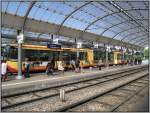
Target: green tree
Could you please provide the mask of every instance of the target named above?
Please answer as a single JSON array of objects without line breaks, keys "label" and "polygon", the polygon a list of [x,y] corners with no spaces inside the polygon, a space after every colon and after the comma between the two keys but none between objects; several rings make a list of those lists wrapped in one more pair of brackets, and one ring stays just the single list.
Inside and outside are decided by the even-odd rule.
[{"label": "green tree", "polygon": [[150,49],[146,48],[144,50],[144,58],[147,59],[149,58],[149,50]]}]

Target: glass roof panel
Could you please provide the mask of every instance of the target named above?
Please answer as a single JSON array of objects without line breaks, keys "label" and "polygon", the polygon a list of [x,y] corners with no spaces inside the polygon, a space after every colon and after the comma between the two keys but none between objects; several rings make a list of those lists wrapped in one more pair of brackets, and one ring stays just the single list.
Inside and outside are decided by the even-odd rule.
[{"label": "glass roof panel", "polygon": [[[59,2],[45,2],[43,3],[42,1],[43,5],[42,7],[44,7],[48,8],[52,10],[57,9],[59,6]],[[40,5],[40,2],[39,3]]]},{"label": "glass roof panel", "polygon": [[[69,27],[77,29],[83,30],[89,25],[90,25],[86,31],[90,32],[102,35],[101,34],[101,33],[105,36],[109,37],[113,37],[114,36],[118,33],[120,33],[114,38],[119,39],[121,39],[127,35],[131,33],[136,32],[143,30],[145,30],[145,32],[148,32],[144,29],[147,28],[148,30],[148,20],[136,20],[136,22],[132,21],[128,21],[126,20],[137,19],[148,19],[148,10],[140,10],[141,9],[148,8],[148,2],[138,1],[112,1],[114,2],[108,1],[96,1],[92,2],[78,10],[71,15],[67,18],[67,16],[80,7],[86,3],[90,2],[88,1],[82,1],[76,2],[72,1],[66,2],[68,1],[51,1],[45,2],[41,1],[41,2],[37,1],[34,5],[29,13],[28,17],[30,18],[34,18],[34,19],[48,22],[57,24],[61,24],[65,18],[66,20],[63,25]],[[2,12],[5,12],[5,9],[8,13],[15,14],[21,16],[25,16],[26,13],[31,3],[32,2],[22,2],[24,1],[18,2],[7,2],[2,2]],[[139,10],[130,11],[122,12],[107,16],[100,20],[96,21],[97,19],[109,14],[110,13],[117,12],[121,9],[119,8],[126,9],[138,9],[139,7]],[[126,39],[124,40],[129,40],[130,38],[134,38],[134,36],[137,36],[143,34],[144,32],[143,33],[139,33],[130,36]],[[140,24],[146,28],[142,28],[131,29],[129,28],[134,28],[135,26],[139,26],[139,24]],[[47,36],[43,34],[42,33],[41,37]],[[10,32],[9,30],[5,30],[5,32]],[[34,34],[35,37],[37,35],[33,33],[32,33],[30,34]],[[122,25],[118,23],[123,22]],[[95,20],[95,23],[91,24],[90,23],[94,22]],[[108,30],[105,32],[103,31]],[[131,30],[126,30],[129,29]],[[122,31],[125,30],[124,32]]]},{"label": "glass roof panel", "polygon": [[81,6],[85,4],[86,3],[88,2],[78,1],[80,2],[76,1],[77,2],[68,1],[70,2],[65,2],[65,4],[67,4],[72,7],[76,8]]},{"label": "glass roof panel", "polygon": [[144,18],[148,18],[148,11],[142,10],[138,11],[141,12],[141,13]]},{"label": "glass roof panel", "polygon": [[[97,7],[93,6],[95,5],[90,4],[88,5],[84,7],[83,6],[83,10],[87,11],[89,15],[90,14],[93,15],[94,19],[98,17],[100,17],[104,15],[105,15],[106,12],[105,12]],[[97,16],[97,14],[98,14],[98,15]]]},{"label": "glass roof panel", "polygon": [[41,16],[41,20],[47,22],[48,20],[51,16],[51,15],[50,11],[46,11],[48,10],[44,11],[43,15]]},{"label": "glass roof panel", "polygon": [[38,13],[35,13],[34,18],[38,20],[41,20],[42,16],[46,16],[44,15],[43,15],[45,11],[44,9],[39,8],[38,11]]},{"label": "glass roof panel", "polygon": [[26,13],[29,7],[30,3],[31,2],[21,2],[21,3],[18,9],[17,14],[17,15],[21,16],[25,16]]},{"label": "glass roof panel", "polygon": [[2,2],[2,11],[5,12],[7,8],[7,5],[10,3],[3,1]]},{"label": "glass roof panel", "polygon": [[9,2],[9,4],[7,10],[8,13],[15,14],[16,11],[19,4],[19,2]]},{"label": "glass roof panel", "polygon": [[77,29],[83,30],[88,24],[81,22],[75,19],[69,18],[64,24],[64,26],[66,26]]},{"label": "glass roof panel", "polygon": [[60,24],[64,18],[64,16],[54,13],[51,13],[50,17],[48,18],[48,22],[53,23]]},{"label": "glass roof panel", "polygon": [[111,23],[101,20],[101,21],[96,22],[95,25],[102,26],[100,27],[106,28],[112,25]]},{"label": "glass roof panel", "polygon": [[108,30],[113,30],[117,32],[121,32],[122,30],[123,29],[117,26],[115,26],[111,28]]},{"label": "glass roof panel", "polygon": [[116,33],[113,32],[109,30],[109,32],[108,30],[106,34],[106,31],[103,35],[103,36],[110,37],[110,38],[114,36]]},{"label": "glass roof panel", "polygon": [[57,11],[60,12],[62,12],[66,15],[73,11],[75,9],[71,7],[70,7],[66,4],[62,2],[58,2],[59,7],[57,7]]},{"label": "glass roof panel", "polygon": [[145,8],[145,4],[144,6],[143,1],[136,1],[132,2],[132,1],[129,3],[133,4],[131,5],[137,8]]},{"label": "glass roof panel", "polygon": [[99,29],[96,29],[86,30],[92,33],[101,34],[105,29],[100,27]]},{"label": "glass roof panel", "polygon": [[138,10],[135,10],[127,12],[134,17],[134,18],[139,19],[141,18],[141,14]]},{"label": "glass roof panel", "polygon": [[121,1],[123,2],[117,1],[118,2],[114,2],[122,8],[125,9],[131,9],[132,8],[128,3],[127,1]]},{"label": "glass roof panel", "polygon": [[109,16],[103,19],[104,20],[108,20],[106,21],[113,23],[111,24],[116,24],[122,22],[116,18],[118,17],[115,17],[115,15],[111,15],[113,16]]},{"label": "glass roof panel", "polygon": [[109,9],[111,11],[116,12],[119,10],[117,9],[108,2],[102,2],[100,3],[104,3],[108,10]]},{"label": "glass roof panel", "polygon": [[88,14],[87,14],[83,12],[79,11],[80,12],[76,12],[76,13],[72,15],[73,17],[78,19],[82,22],[85,23],[86,20],[88,23],[92,21],[92,18],[89,17]]},{"label": "glass roof panel", "polygon": [[28,16],[30,18],[34,18],[35,14],[38,12],[39,8],[35,6],[33,6]]}]

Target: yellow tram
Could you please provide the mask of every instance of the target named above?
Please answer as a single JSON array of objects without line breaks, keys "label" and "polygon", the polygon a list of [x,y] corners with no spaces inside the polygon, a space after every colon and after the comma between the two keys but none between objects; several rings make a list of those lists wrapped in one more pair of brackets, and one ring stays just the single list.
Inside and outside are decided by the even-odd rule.
[{"label": "yellow tram", "polygon": [[[80,65],[82,65],[82,67],[87,67],[94,66],[93,61],[93,50],[91,49],[84,49],[78,48],[80,49],[74,48],[62,48],[58,49],[52,48],[48,48],[47,46],[35,45],[22,45],[22,70],[24,73],[25,67],[25,63],[26,59],[28,59],[27,63],[28,61],[31,65],[32,63],[30,70],[32,72],[44,71],[46,70],[46,66],[49,60],[49,59],[53,57],[55,61],[55,67],[57,70],[57,61],[59,60],[59,56],[60,58],[61,56],[64,63],[65,67],[69,67],[70,66],[69,63],[67,64],[68,61],[72,59],[76,60],[76,56],[77,50],[79,53]],[[18,63],[17,58],[18,53],[17,52],[18,48],[17,44],[10,44],[9,47],[9,55],[7,59],[7,62],[8,70],[13,73],[17,73],[18,69]]]},{"label": "yellow tram", "polygon": [[[57,61],[61,59],[58,59],[61,57],[63,63],[65,68],[70,68],[71,65],[70,65],[69,61],[73,59],[74,60],[76,60],[77,52],[79,53],[80,66],[84,67],[82,68],[88,67],[92,67],[97,65],[96,61],[95,63],[95,58],[94,58],[98,52],[95,52],[95,54],[93,49],[81,48],[48,48],[47,46],[37,45],[31,45],[23,44],[22,47],[22,70],[24,73],[25,67],[25,61],[29,62],[31,65],[30,71],[33,72],[45,71],[48,61],[52,58],[54,58],[55,62],[55,69],[57,69]],[[18,48],[17,44],[11,44],[10,43],[9,48],[7,55],[7,62],[8,70],[13,73],[17,73],[18,71],[18,60],[17,62],[18,56]],[[110,53],[109,63],[110,65],[125,64],[125,62],[122,62],[121,58],[122,56],[122,52],[117,51],[113,51],[115,52]],[[100,56],[98,56],[98,59],[100,59]],[[101,51],[100,54],[103,54]],[[105,64],[105,62],[102,63]]]}]

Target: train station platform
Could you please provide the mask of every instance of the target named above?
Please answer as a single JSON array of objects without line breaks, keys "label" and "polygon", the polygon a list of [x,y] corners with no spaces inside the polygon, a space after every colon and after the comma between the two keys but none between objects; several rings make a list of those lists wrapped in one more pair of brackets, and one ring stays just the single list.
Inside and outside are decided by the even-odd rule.
[{"label": "train station platform", "polygon": [[92,70],[88,69],[84,69],[83,72],[79,73],[71,72],[65,72],[63,76],[63,74],[57,74],[49,76],[48,76],[44,73],[34,75],[29,78],[17,80],[13,80],[5,82],[2,83],[2,95],[7,95],[9,93],[14,94],[16,93],[28,91],[42,89],[42,88],[53,87],[60,84],[65,84],[74,81],[84,80],[85,79],[97,76],[101,76],[110,75],[116,73],[120,71],[124,71],[129,69],[132,68],[137,68],[145,65],[143,63],[143,65],[125,66],[112,66],[108,68],[102,68],[102,70],[100,70],[93,68]]}]

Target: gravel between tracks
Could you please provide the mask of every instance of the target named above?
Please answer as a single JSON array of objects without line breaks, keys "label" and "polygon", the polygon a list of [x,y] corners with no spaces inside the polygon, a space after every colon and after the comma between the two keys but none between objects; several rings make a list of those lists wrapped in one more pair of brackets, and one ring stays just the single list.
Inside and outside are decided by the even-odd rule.
[{"label": "gravel between tracks", "polygon": [[146,71],[144,71],[137,74],[134,74],[134,76],[126,76],[122,78],[104,83],[103,83],[99,85],[93,86],[79,90],[78,90],[71,92],[67,93],[66,96],[66,100],[65,102],[61,102],[59,98],[59,96],[57,96],[41,100],[37,102],[30,103],[25,105],[21,105],[13,108],[7,109],[5,110],[8,111],[54,111],[58,109],[59,108],[61,108],[68,105],[81,100],[85,98],[86,96],[86,98],[90,97],[99,93],[102,93],[118,86],[118,85],[125,84],[125,83],[135,79],[136,78],[141,77],[143,73],[144,74],[149,73]]}]

